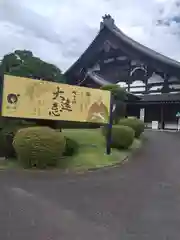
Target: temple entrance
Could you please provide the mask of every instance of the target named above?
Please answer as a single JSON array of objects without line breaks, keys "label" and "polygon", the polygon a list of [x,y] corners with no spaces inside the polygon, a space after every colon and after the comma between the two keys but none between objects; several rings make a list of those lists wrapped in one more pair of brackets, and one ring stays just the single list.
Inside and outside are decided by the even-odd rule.
[{"label": "temple entrance", "polygon": [[177,130],[178,128],[178,120],[176,116],[176,115],[180,110],[180,105],[179,103],[175,103],[173,104],[166,104],[163,106],[164,112],[163,110],[164,117],[163,115],[164,119],[164,129]]},{"label": "temple entrance", "polygon": [[180,104],[178,103],[165,103],[161,104],[156,104],[158,105],[152,104],[146,106],[145,111],[145,123],[146,123],[148,127],[152,127],[152,121],[157,121],[158,123],[158,127],[159,129],[172,130],[177,130],[178,128],[178,120],[176,116],[179,108],[180,111]]},{"label": "temple entrance", "polygon": [[140,118],[140,113],[142,108],[143,109],[144,115],[144,121],[146,125],[147,128],[152,128],[152,122],[157,123],[158,125],[158,129],[171,130],[177,130],[179,129],[178,124],[178,119],[176,116],[179,111],[180,113],[180,103],[174,103],[168,102],[170,103],[146,103],[141,105],[139,104],[132,104],[127,106],[127,115],[130,116],[134,116]]},{"label": "temple entrance", "polygon": [[152,128],[152,122],[158,122],[158,128],[162,128],[161,112],[161,109],[159,105],[150,104],[146,106],[145,107],[145,114],[144,121],[146,125],[147,128]]}]

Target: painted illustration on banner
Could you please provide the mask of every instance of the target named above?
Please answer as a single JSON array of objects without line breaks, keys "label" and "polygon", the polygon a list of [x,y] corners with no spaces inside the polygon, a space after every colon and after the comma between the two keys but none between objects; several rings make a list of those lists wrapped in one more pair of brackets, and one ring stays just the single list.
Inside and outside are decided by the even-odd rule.
[{"label": "painted illustration on banner", "polygon": [[89,107],[88,112],[87,121],[94,122],[102,122],[100,121],[104,122],[108,121],[109,116],[108,113],[108,109],[103,102],[101,97],[100,97]]}]

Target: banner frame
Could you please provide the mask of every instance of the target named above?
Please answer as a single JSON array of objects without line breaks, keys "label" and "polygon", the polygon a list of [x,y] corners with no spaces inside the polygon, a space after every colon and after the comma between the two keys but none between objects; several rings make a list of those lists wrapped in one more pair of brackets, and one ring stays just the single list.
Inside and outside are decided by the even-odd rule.
[{"label": "banner frame", "polygon": [[[67,119],[55,119],[35,117],[21,116],[6,116],[6,114],[3,115],[3,106],[4,94],[5,76],[17,77],[21,78],[25,78],[36,81],[35,80],[37,79],[33,79],[29,77],[14,76],[12,75],[1,73],[0,79],[1,77],[2,81],[1,84],[0,88],[1,86],[0,92],[1,90],[0,111],[0,116],[4,117],[5,118],[17,119],[32,120],[38,120],[55,121],[66,121],[71,122],[71,120]],[[72,122],[90,123],[103,125],[107,125],[108,124],[108,120],[110,116],[110,106],[108,110],[108,118],[107,118],[105,123],[101,122],[85,121],[80,121],[72,120]],[[78,88],[87,88],[88,91],[88,89],[91,91],[95,90],[99,90],[107,92],[110,92],[106,90],[105,90],[89,88],[84,86],[77,86]],[[71,85],[63,83],[53,82],[51,82],[56,84],[65,85],[71,87],[77,87],[75,86],[77,85]],[[109,101],[107,102],[110,102],[111,96],[110,94],[108,97]],[[109,106],[109,103],[105,105],[108,106]],[[44,81],[48,82],[50,81],[45,80]],[[42,78],[41,81],[43,81],[44,80]],[[102,95],[103,97],[103,94]]]}]

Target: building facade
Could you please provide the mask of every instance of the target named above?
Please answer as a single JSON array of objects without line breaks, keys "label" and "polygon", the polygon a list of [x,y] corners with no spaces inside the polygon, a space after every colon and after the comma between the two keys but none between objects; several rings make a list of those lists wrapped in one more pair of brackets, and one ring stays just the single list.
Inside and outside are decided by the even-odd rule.
[{"label": "building facade", "polygon": [[180,113],[180,63],[148,48],[140,44],[127,36],[116,26],[113,18],[109,15],[105,15],[100,25],[100,29],[97,35],[93,41],[83,54],[80,57],[64,74],[67,80],[68,84],[97,88],[103,85],[112,84],[117,84],[117,83],[126,88],[129,93],[133,93],[136,97],[134,98],[130,98],[127,103],[127,114],[130,116],[135,116],[140,117],[140,112],[144,111],[144,119],[149,127],[153,121],[159,121],[159,128],[176,129],[178,120],[176,116],[179,111]]}]

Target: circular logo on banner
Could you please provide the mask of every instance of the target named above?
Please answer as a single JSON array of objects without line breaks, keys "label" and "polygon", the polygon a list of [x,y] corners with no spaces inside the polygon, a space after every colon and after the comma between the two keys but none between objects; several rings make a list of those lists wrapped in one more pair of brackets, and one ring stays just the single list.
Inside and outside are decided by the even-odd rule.
[{"label": "circular logo on banner", "polygon": [[12,94],[8,94],[7,97],[7,101],[9,104],[13,104],[13,105],[17,104],[18,100],[18,99],[20,95],[18,94],[10,93]]}]

